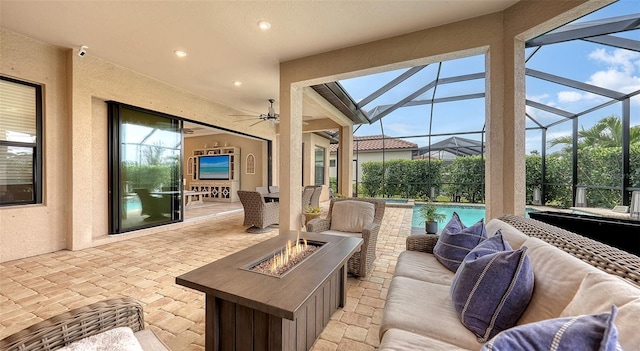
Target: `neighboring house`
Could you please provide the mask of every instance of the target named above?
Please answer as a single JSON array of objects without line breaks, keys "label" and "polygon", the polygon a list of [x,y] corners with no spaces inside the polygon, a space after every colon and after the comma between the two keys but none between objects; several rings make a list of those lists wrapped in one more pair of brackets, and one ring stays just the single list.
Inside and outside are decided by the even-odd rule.
[{"label": "neighboring house", "polygon": [[[386,161],[398,159],[404,159],[411,160],[413,155],[418,149],[418,144],[397,138],[389,138],[383,139],[383,135],[373,135],[371,136],[353,136],[353,155],[354,179],[360,182],[362,178],[362,163],[372,161]],[[338,144],[330,144],[330,169],[329,171],[330,177],[337,177],[337,156]]]},{"label": "neighboring house", "polygon": [[454,136],[432,144],[430,146],[420,147],[414,155],[412,159],[425,159],[429,158],[442,160],[446,161],[450,161],[459,156],[468,156],[484,154],[485,152],[486,146],[483,142],[471,139]]}]

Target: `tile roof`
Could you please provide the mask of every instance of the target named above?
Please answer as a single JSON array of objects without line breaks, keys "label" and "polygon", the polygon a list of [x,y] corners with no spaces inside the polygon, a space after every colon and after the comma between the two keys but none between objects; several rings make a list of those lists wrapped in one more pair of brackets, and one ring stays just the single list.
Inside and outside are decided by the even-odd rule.
[{"label": "tile roof", "polygon": [[[375,151],[383,149],[383,135],[373,135],[369,136],[353,136],[354,144],[353,151]],[[384,150],[399,150],[405,149],[410,150],[418,148],[418,144],[401,139],[384,136],[388,139],[384,139]],[[330,144],[330,152],[336,152],[337,150],[338,144]]]}]

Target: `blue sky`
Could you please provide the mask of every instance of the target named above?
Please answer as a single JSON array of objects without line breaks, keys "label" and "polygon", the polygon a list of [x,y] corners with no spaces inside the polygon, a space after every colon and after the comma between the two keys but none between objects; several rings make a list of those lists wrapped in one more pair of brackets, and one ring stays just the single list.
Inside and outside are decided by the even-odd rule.
[{"label": "blue sky", "polygon": [[[571,41],[542,47],[527,63],[526,67],[609,89],[627,93],[640,89],[640,53],[582,41]],[[482,130],[485,117],[484,99],[467,100],[434,104],[433,109],[433,121],[430,126],[431,104],[400,108],[383,118],[384,135],[402,137],[429,134],[476,132]],[[527,99],[553,106],[570,112],[577,113],[606,102],[606,98],[533,78],[527,77]],[[387,93],[365,106],[366,111],[376,106],[394,103],[435,79],[438,73],[438,64],[431,64]],[[357,102],[406,70],[405,69],[339,81]],[[443,62],[439,73],[440,78],[484,72],[484,55]],[[584,17],[576,22],[640,13],[640,0],[622,0]],[[467,82],[439,85],[435,94],[435,98],[484,92],[484,78]],[[579,118],[579,126],[588,128],[603,117],[613,115],[621,116],[622,103],[617,103]],[[562,118],[527,106],[527,112],[545,126]],[[547,140],[571,133],[572,122],[564,122],[547,131]],[[541,131],[527,131],[527,153],[541,148]],[[362,125],[354,135],[382,135],[380,122],[370,125]],[[632,98],[631,125],[640,125],[640,95]],[[640,40],[640,29],[615,36]],[[428,145],[428,138],[404,138],[423,146]],[[435,93],[432,89],[421,95],[418,99],[432,99]],[[459,136],[480,140],[480,134],[467,134]],[[449,136],[433,136],[431,142],[436,142]],[[527,127],[536,126],[533,122],[527,120]],[[532,53],[530,48],[525,55]]]}]

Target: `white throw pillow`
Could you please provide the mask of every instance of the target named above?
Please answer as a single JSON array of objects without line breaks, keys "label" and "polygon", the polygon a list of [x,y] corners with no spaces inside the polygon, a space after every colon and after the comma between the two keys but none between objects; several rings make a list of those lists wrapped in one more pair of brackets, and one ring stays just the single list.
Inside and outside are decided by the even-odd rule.
[{"label": "white throw pillow", "polygon": [[131,328],[127,327],[118,327],[74,342],[57,350],[68,351],[143,351]]},{"label": "white throw pillow", "polygon": [[334,230],[346,232],[361,232],[365,226],[373,222],[375,210],[374,204],[369,202],[348,200],[336,201],[333,206],[331,218],[331,230]]}]

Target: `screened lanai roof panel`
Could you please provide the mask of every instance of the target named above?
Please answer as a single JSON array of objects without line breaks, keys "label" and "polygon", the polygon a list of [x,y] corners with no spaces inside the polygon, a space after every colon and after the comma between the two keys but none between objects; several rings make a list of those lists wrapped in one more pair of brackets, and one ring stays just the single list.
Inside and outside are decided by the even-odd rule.
[{"label": "screened lanai roof panel", "polygon": [[582,90],[555,83],[529,76],[526,76],[527,94],[527,99],[546,105],[553,109],[558,109],[574,115],[579,114],[584,111],[596,107],[613,99]]},{"label": "screened lanai roof panel", "polygon": [[[535,70],[544,72],[600,87],[627,93],[634,91],[634,83],[624,78],[630,72],[634,72],[637,78],[640,67],[636,65],[640,57],[639,52],[583,41],[575,41],[567,43],[550,45],[541,48],[527,63],[527,67]],[[554,63],[558,56],[567,55],[568,51],[574,59],[572,65],[558,65]],[[592,67],[596,67],[595,72]]]},{"label": "screened lanai roof panel", "polygon": [[[525,109],[526,110],[526,114],[530,116],[538,122],[544,126],[548,126],[551,124],[557,123],[563,121],[570,121],[570,119],[563,117],[559,115],[548,112],[544,110],[527,105]],[[527,127],[531,126],[532,127],[534,126],[531,121],[527,120]]]},{"label": "screened lanai roof panel", "polygon": [[402,69],[384,72],[358,77],[337,81],[352,98],[354,102],[358,103],[365,98],[383,86],[388,82],[391,81],[409,69],[409,68]]},{"label": "screened lanai roof panel", "polygon": [[469,80],[448,84],[439,84],[437,88],[435,97],[438,99],[447,97],[472,95],[483,94],[485,91],[485,79],[483,78],[481,79],[477,79]]},{"label": "screened lanai roof panel", "polygon": [[473,132],[482,131],[485,123],[485,99],[479,99],[456,101],[436,104],[434,105],[433,120],[431,130],[432,134],[454,133],[463,132]]},{"label": "screened lanai roof panel", "polygon": [[386,116],[381,120],[384,128],[384,134],[397,137],[404,136],[428,134],[429,130],[428,128],[429,124],[430,109],[430,105],[419,105],[417,106],[403,107]]},{"label": "screened lanai roof panel", "polygon": [[442,67],[440,71],[440,78],[452,77],[462,75],[470,74],[485,71],[485,62],[484,55],[476,55],[474,56],[466,57],[442,62]]},{"label": "screened lanai roof panel", "polygon": [[[385,106],[389,105],[393,106],[415,93],[419,90],[435,80],[437,69],[436,65],[429,65],[414,74],[398,84],[363,107],[368,112],[373,110],[379,106]],[[370,118],[374,118],[373,117],[370,113]]]}]

